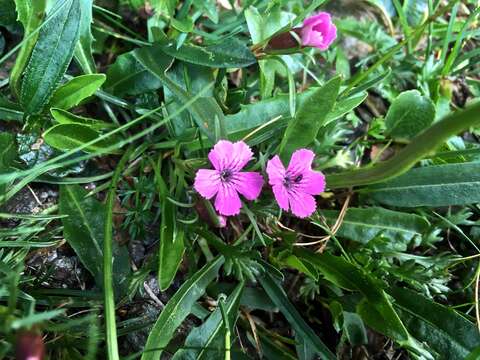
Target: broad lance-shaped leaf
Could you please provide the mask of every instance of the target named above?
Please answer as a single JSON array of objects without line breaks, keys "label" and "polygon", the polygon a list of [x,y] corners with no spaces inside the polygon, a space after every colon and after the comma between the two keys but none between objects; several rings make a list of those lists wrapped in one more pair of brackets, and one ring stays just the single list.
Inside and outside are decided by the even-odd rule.
[{"label": "broad lance-shaped leaf", "polygon": [[[60,196],[59,209],[61,215],[68,215],[62,219],[64,237],[68,244],[72,247],[82,263],[93,276],[98,287],[102,287],[103,281],[103,247],[105,223],[105,206],[100,202],[91,197],[86,197],[87,191],[76,185],[62,185],[60,188]],[[119,246],[115,241],[113,244],[113,272],[115,275],[113,278],[116,295],[121,296],[125,293],[128,285],[127,278],[130,273],[129,259],[127,249]]]},{"label": "broad lance-shaped leaf", "polygon": [[51,11],[55,11],[59,5],[61,7],[48,23],[40,30],[37,42],[33,50],[27,67],[26,68],[21,91],[21,103],[27,115],[40,113],[48,101],[65,72],[72,58],[74,49],[78,38],[81,15],[80,4],[80,0],[66,0],[66,2],[58,4]]},{"label": "broad lance-shaped leaf", "polygon": [[93,95],[102,85],[105,81],[106,77],[104,74],[89,74],[87,75],[77,76],[55,90],[50,100],[49,108],[58,108],[66,110],[78,105],[81,101]]},{"label": "broad lance-shaped leaf", "polygon": [[85,74],[95,73],[96,71],[95,63],[93,58],[92,49],[93,36],[91,31],[92,15],[93,0],[81,0],[80,4],[81,6],[81,18],[79,34],[79,40],[76,46],[74,53],[75,58]]},{"label": "broad lance-shaped leaf", "polygon": [[[15,0],[15,3],[18,16],[18,20],[22,23],[24,30],[24,38],[30,36],[41,24],[43,19],[46,6],[46,0]],[[22,46],[19,51],[10,75],[9,83],[13,93],[18,98],[20,91],[20,79],[32,51],[39,36],[37,32],[22,44]]]},{"label": "broad lance-shaped leaf", "polygon": [[297,334],[303,338],[315,351],[322,355],[322,359],[333,360],[337,358],[335,356],[308,325],[290,302],[287,295],[283,289],[269,273],[265,273],[265,275],[259,278],[260,283],[272,301],[280,310]]},{"label": "broad lance-shaped leaf", "polygon": [[472,204],[480,202],[480,193],[478,189],[480,185],[480,163],[474,162],[470,163],[464,163],[422,167],[416,168],[409,171],[403,175],[387,182],[376,184],[362,191],[370,198],[380,203],[393,206],[407,207],[428,206],[436,207],[443,206]]},{"label": "broad lance-shaped leaf", "polygon": [[[232,115],[225,116],[225,126],[229,136],[241,138],[250,131],[263,125],[269,121],[280,116],[285,119],[290,118],[289,109],[289,95],[285,94],[281,94],[274,97],[251,104],[243,106],[240,111]],[[363,92],[336,102],[332,110],[327,114],[324,125],[326,125],[350,112],[363,102],[368,95],[364,92]],[[301,108],[311,95],[320,88],[311,88],[306,91],[296,95],[298,106]]]},{"label": "broad lance-shaped leaf", "polygon": [[437,122],[419,135],[412,139],[411,143],[390,159],[372,166],[367,166],[363,168],[340,173],[327,175],[326,182],[329,188],[335,188],[348,187],[372,184],[388,180],[398,176],[406,172],[420,160],[433,152],[449,138],[470,127],[480,123],[480,101],[469,107],[465,110],[458,111]]},{"label": "broad lance-shaped leaf", "polygon": [[[102,135],[89,125],[77,123],[64,123],[55,125],[47,130],[43,135],[45,142],[49,145],[59,150],[66,151],[74,149],[96,139]],[[83,149],[83,151],[90,153],[105,149],[115,144],[120,139],[115,136],[111,136]],[[113,151],[112,149],[111,153],[116,153],[119,151]]]},{"label": "broad lance-shaped leaf", "polygon": [[[135,57],[133,51],[131,51],[118,56],[113,64],[108,67],[107,74],[107,79],[104,88],[115,95],[119,96],[130,95],[138,95],[150,91],[157,90],[162,86],[162,82],[139,62]],[[166,69],[170,66],[172,58],[166,57],[158,61],[168,61],[168,64],[164,65]]]},{"label": "broad lance-shaped leaf", "polygon": [[[216,309],[201,326],[192,329],[185,341],[184,348],[177,351],[171,360],[197,360],[210,359],[220,357],[224,354],[224,340],[223,335],[225,330],[220,308],[218,306]],[[231,293],[226,300],[225,305],[225,310],[229,320],[230,326],[233,327],[237,319],[240,301],[243,292],[244,284],[242,281]]]},{"label": "broad lance-shaped leaf", "polygon": [[357,311],[365,322],[368,325],[377,331],[382,333],[392,338],[400,345],[428,359],[433,359],[417,340],[410,335],[398,315],[395,311],[385,292],[371,277],[364,273],[358,268],[340,257],[334,256],[327,253],[318,254],[304,249],[296,248],[294,254],[300,258],[311,263],[322,273],[325,278],[342,289],[358,291],[364,296],[364,301],[358,305]]},{"label": "broad lance-shaped leaf", "polygon": [[[170,90],[180,103],[184,103],[190,101],[193,96],[184,90],[166,75],[165,73],[172,64],[172,59],[166,55],[158,46],[142,47],[134,51],[135,56],[142,65],[160,79],[163,84]],[[216,142],[215,129],[216,122],[221,124],[225,123],[223,111],[213,97],[200,97],[188,108],[200,130],[204,132],[212,142]],[[219,134],[220,136],[225,134]]]},{"label": "broad lance-shaped leaf", "polygon": [[56,108],[51,108],[50,112],[53,117],[57,123],[62,124],[77,124],[81,125],[86,126],[96,131],[100,131],[114,128],[117,126],[114,124],[105,122],[101,120],[83,117],[76,115],[64,110]]},{"label": "broad lance-shaped leaf", "polygon": [[176,206],[166,199],[163,199],[162,210],[162,216],[160,233],[159,262],[159,269],[158,276],[160,288],[163,291],[169,287],[175,276],[182,260],[185,249],[184,240],[184,230],[181,224],[177,223],[176,218]]},{"label": "broad lance-shaped leaf", "polygon": [[221,255],[205,265],[185,282],[181,286],[170,299],[161,313],[149,335],[141,359],[144,360],[159,360],[164,349],[168,344],[172,338],[176,330],[191,312],[193,307],[196,302],[204,293],[207,287],[217,275],[220,268],[224,262],[224,258]]},{"label": "broad lance-shaped leaf", "polygon": [[[367,208],[349,208],[346,213],[341,225],[336,234],[336,236],[359,242],[365,244],[378,236],[386,237],[392,243],[399,243],[400,246],[404,246],[414,238],[420,236],[428,230],[429,226],[429,222],[422,217],[418,215],[390,210],[378,207],[369,207]],[[338,218],[340,212],[332,210],[322,210],[321,215],[325,217],[329,225],[333,225]]]},{"label": "broad lance-shaped leaf", "polygon": [[[215,70],[207,67],[181,62],[177,62],[170,68],[166,74],[169,78],[184,90],[194,94],[196,94],[203,90],[215,81]],[[193,120],[191,115],[188,111],[184,111],[171,119],[173,133],[177,136],[181,136],[193,126]],[[182,105],[182,103],[178,102],[175,94],[170,91],[168,87],[164,85],[163,89],[166,107],[169,115],[174,114]],[[213,89],[212,87],[203,95],[206,97],[214,96]],[[153,74],[149,73],[151,76],[155,76]]]},{"label": "broad lance-shaped leaf", "polygon": [[319,130],[325,123],[328,113],[332,110],[338,95],[341,82],[340,77],[335,77],[327,82],[325,85],[307,96],[303,104],[301,104],[295,117],[289,124],[286,130],[280,145],[280,155],[284,163],[288,163],[291,155],[297,149],[306,147],[312,143],[316,137]]},{"label": "broad lance-shaped leaf", "polygon": [[386,132],[393,138],[406,140],[410,139],[431,125],[435,118],[435,107],[432,101],[425,96],[421,95],[419,91],[415,90],[410,90],[402,93],[394,100],[389,109],[385,118]]},{"label": "broad lance-shaped leaf", "polygon": [[476,325],[454,310],[450,308],[432,301],[410,290],[399,288],[393,288],[389,292],[395,299],[395,306],[408,329],[418,340],[424,342],[437,353],[435,359],[442,360],[464,360],[480,343],[480,336]]},{"label": "broad lance-shaped leaf", "polygon": [[172,282],[176,274],[182,260],[185,249],[184,240],[184,230],[181,224],[176,222],[176,214],[177,210],[175,204],[168,200],[169,191],[168,187],[161,174],[159,166],[154,166],[155,183],[159,194],[159,199],[161,203],[161,215],[160,236],[159,253],[158,282],[162,291],[166,290]]},{"label": "broad lance-shaped leaf", "polygon": [[153,30],[156,37],[162,39],[155,46],[171,57],[195,64],[215,68],[241,68],[249,66],[257,62],[255,57],[245,44],[239,40],[231,37],[218,44],[203,47],[186,43],[177,48],[176,40],[170,40],[156,28]]}]

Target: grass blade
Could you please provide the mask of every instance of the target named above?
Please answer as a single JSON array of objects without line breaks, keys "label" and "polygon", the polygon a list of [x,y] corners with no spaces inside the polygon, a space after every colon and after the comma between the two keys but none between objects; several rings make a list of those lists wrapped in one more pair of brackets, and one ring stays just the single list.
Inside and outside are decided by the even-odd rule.
[{"label": "grass blade", "polygon": [[119,356],[117,338],[115,312],[115,299],[113,283],[112,279],[113,275],[113,252],[112,248],[113,236],[113,209],[116,196],[116,191],[118,182],[128,160],[132,149],[128,149],[125,153],[117,165],[116,170],[112,178],[107,198],[105,210],[106,211],[104,243],[103,244],[103,269],[104,303],[104,309],[106,325],[106,338],[108,357],[109,360],[118,360]]}]

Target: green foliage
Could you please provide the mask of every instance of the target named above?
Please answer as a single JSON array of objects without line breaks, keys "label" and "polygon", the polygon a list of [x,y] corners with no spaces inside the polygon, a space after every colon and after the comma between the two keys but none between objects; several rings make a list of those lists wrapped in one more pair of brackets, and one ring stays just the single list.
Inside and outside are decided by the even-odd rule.
[{"label": "green foliage", "polygon": [[142,358],[142,360],[159,359],[165,347],[170,341],[176,329],[190,313],[195,302],[205,291],[210,282],[216,277],[219,270],[224,261],[223,257],[218,257],[207,264],[186,281],[170,300],[162,311],[160,316],[157,320],[147,340]]},{"label": "green foliage", "polygon": [[105,81],[106,78],[104,74],[92,74],[75,77],[66,83],[55,90],[51,97],[49,106],[52,108],[58,108],[66,110],[78,105],[85,99],[94,94],[102,85]]},{"label": "green foliage", "polygon": [[[103,262],[103,252],[105,213],[105,206],[91,197],[87,197],[87,192],[77,185],[62,185],[60,191],[60,200],[59,207],[61,214],[68,216],[62,219],[63,222],[65,239],[75,251],[82,263],[89,271],[93,275],[98,286],[102,286]],[[115,276],[114,281],[114,285],[119,296],[125,293],[129,271],[128,260],[128,254],[125,248],[114,243],[113,248],[114,259],[113,264]]]},{"label": "green foliage", "polygon": [[56,11],[56,13],[45,26],[40,30],[38,39],[33,50],[23,78],[20,100],[26,114],[37,114],[41,112],[51,96],[61,78],[64,74],[72,58],[74,49],[78,38],[81,17],[80,2],[77,0],[68,0],[51,11]]},{"label": "green foliage", "polygon": [[[364,358],[478,359],[479,350],[477,289],[479,274],[480,199],[478,195],[480,101],[479,4],[475,1],[421,1],[399,0],[339,1],[121,0],[101,3],[90,0],[0,0],[0,195],[0,358],[12,359],[24,335],[43,341],[50,359],[217,359],[345,359]],[[194,186],[198,169],[212,170],[210,151],[219,139],[246,142],[253,154],[241,171],[260,173],[265,181],[259,198],[252,201],[241,195],[242,207],[239,216],[219,216],[214,199],[203,199]],[[316,155],[311,167],[326,174],[326,191],[315,197],[317,212],[304,220],[278,208],[266,171],[268,161],[279,154],[285,166],[298,148],[310,148]],[[321,11],[331,12],[338,37],[326,51],[300,45],[302,20]],[[41,347],[28,340],[27,349]]]},{"label": "green foliage", "polygon": [[473,163],[451,164],[416,168],[393,180],[372,186],[365,190],[369,197],[381,203],[396,206],[410,207],[421,206],[430,206],[434,207],[454,205],[461,205],[480,202],[474,189],[478,186],[478,163],[472,162]]},{"label": "green foliage", "polygon": [[390,107],[385,119],[386,131],[391,137],[398,139],[410,139],[431,125],[435,118],[435,108],[433,102],[429,99],[423,96],[416,90],[401,93],[394,101]]},{"label": "green foliage", "polygon": [[287,164],[292,153],[297,149],[307,147],[311,144],[316,137],[318,132],[327,118],[327,114],[332,110],[339,91],[341,81],[338,77],[332,79],[322,87],[311,94],[300,107],[294,119],[289,124],[286,130],[280,146],[280,152],[282,160]]}]

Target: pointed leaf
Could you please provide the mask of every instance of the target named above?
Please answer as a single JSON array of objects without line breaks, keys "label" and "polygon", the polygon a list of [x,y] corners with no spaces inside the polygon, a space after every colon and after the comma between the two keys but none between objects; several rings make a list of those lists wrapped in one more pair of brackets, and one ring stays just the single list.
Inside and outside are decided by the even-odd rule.
[{"label": "pointed leaf", "polygon": [[333,109],[339,90],[341,82],[340,77],[335,77],[329,81],[323,86],[308,96],[304,103],[300,105],[297,113],[295,117],[289,124],[286,130],[281,143],[279,152],[284,163],[288,163],[291,155],[295,150],[309,146],[315,139],[319,130],[325,123],[328,113]]},{"label": "pointed leaf", "polygon": [[27,68],[26,68],[21,91],[21,103],[24,108],[26,114],[37,114],[41,112],[48,101],[60,80],[64,74],[72,58],[74,49],[78,38],[81,15],[79,0],[66,0],[66,2],[60,4],[61,8],[45,26],[40,30],[38,40],[32,52]]},{"label": "pointed leaf", "polygon": [[185,282],[182,285],[171,298],[161,313],[149,335],[146,343],[144,352],[141,359],[144,360],[156,360],[160,359],[161,354],[172,338],[176,330],[187,316],[191,313],[193,306],[196,302],[204,293],[206,288],[217,275],[220,268],[225,259],[221,256],[208,263]]},{"label": "pointed leaf", "polygon": [[395,206],[407,207],[428,206],[437,207],[441,206],[460,205],[470,204],[480,202],[480,193],[477,191],[480,184],[480,163],[469,163],[451,164],[416,168],[411,170],[399,177],[390,181],[374,185],[365,190],[366,194],[372,199],[380,203]]},{"label": "pointed leaf", "polygon": [[[64,235],[66,241],[72,247],[82,263],[95,279],[97,286],[102,287],[103,281],[103,247],[105,223],[105,206],[92,197],[86,197],[87,192],[78,185],[62,185],[60,188],[60,196],[59,209],[61,215],[68,215],[62,219]],[[127,278],[130,272],[129,259],[127,249],[113,242],[113,272],[115,275],[113,279],[116,294],[120,296],[125,293],[127,286]]]},{"label": "pointed leaf", "polygon": [[55,90],[50,101],[49,107],[52,107],[67,110],[79,104],[83,100],[93,95],[102,85],[105,81],[106,77],[104,74],[91,74],[75,77]]},{"label": "pointed leaf", "polygon": [[335,355],[331,352],[304,320],[295,308],[290,302],[285,292],[279,284],[272,278],[270,274],[265,273],[265,275],[259,278],[260,283],[267,293],[268,295],[289,322],[299,336],[300,336],[314,349],[324,357],[321,358],[335,360],[336,359]]},{"label": "pointed leaf", "polygon": [[[198,360],[215,358],[223,353],[223,349],[224,345],[222,336],[224,324],[222,319],[222,315],[219,306],[207,319],[202,325],[191,330],[184,344],[185,348],[176,352],[172,360]],[[224,306],[231,326],[234,325],[237,317],[241,298],[244,286],[244,283],[240,283],[232,292],[228,297]]]}]

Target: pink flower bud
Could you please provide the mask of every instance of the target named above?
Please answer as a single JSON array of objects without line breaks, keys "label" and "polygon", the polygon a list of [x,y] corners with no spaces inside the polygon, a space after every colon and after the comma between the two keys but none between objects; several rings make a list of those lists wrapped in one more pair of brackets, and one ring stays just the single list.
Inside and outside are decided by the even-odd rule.
[{"label": "pink flower bud", "polygon": [[321,12],[304,20],[303,26],[301,32],[302,46],[309,46],[318,48],[322,50],[326,50],[336,38],[337,34],[337,30],[331,19],[330,13]]}]

